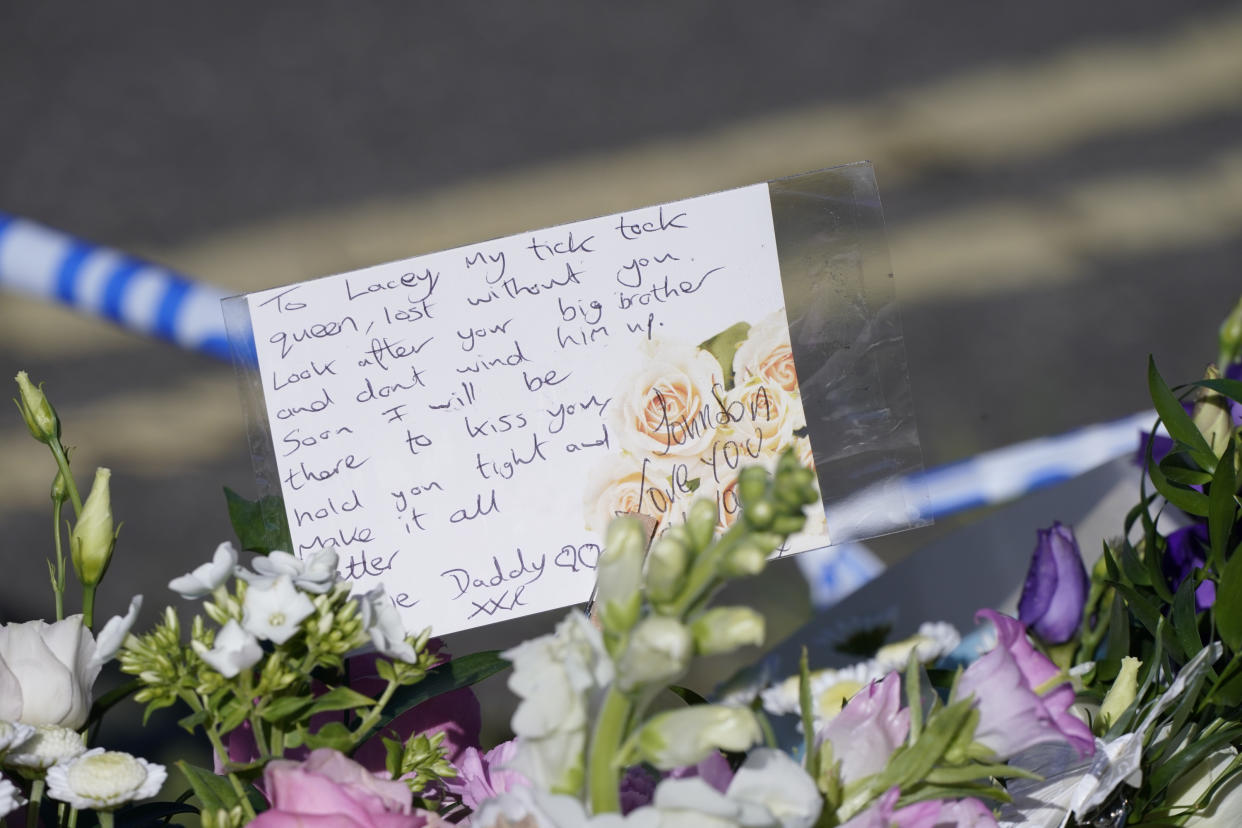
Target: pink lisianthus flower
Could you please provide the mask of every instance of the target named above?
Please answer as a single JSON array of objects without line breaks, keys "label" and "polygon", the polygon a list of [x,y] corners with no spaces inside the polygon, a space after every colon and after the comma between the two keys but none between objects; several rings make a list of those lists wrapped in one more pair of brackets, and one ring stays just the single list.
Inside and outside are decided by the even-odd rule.
[{"label": "pink lisianthus flower", "polygon": [[323,748],[313,751],[305,761],[275,760],[269,763],[264,772],[264,779],[271,807],[249,824],[253,828],[306,828],[311,825],[326,828],[420,828],[446,825],[437,814],[413,808],[411,791],[404,783],[374,775],[336,750]]},{"label": "pink lisianthus flower", "polygon": [[840,828],[940,828],[946,826],[956,826],[960,828],[994,828],[998,825],[991,811],[979,800],[972,798],[957,800],[933,800],[915,803],[900,809],[893,809],[901,793],[894,786],[867,809],[842,824]]},{"label": "pink lisianthus flower", "polygon": [[833,749],[833,760],[841,762],[841,782],[846,784],[882,771],[895,750],[904,743],[909,732],[910,710],[900,708],[900,678],[893,672],[855,694],[838,714],[821,729],[817,737],[818,742],[829,741]]},{"label": "pink lisianthus flower", "polygon": [[519,787],[529,787],[530,783],[520,772],[506,768],[517,753],[517,743],[515,739],[500,744],[485,753],[474,747],[466,747],[454,762],[458,775],[454,778],[445,780],[445,786],[450,794],[456,795],[471,810],[477,809],[480,803],[499,794],[507,792]]},{"label": "pink lisianthus flower", "polygon": [[980,714],[975,740],[994,751],[999,759],[1004,760],[1033,745],[1047,742],[1066,741],[1084,758],[1094,752],[1094,742],[1089,726],[1068,711],[1075,700],[1075,692],[1068,681],[1042,694],[1036,692],[1061,672],[1048,658],[1036,651],[1027,639],[1024,626],[1018,621],[986,608],[975,615],[991,621],[996,628],[998,643],[993,649],[969,666],[961,675],[955,693],[955,700],[973,695]]}]

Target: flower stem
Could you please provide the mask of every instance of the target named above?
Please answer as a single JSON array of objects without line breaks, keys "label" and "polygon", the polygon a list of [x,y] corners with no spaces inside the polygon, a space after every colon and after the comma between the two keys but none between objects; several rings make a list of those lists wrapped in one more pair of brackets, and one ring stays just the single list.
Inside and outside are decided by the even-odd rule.
[{"label": "flower stem", "polygon": [[26,820],[26,824],[27,828],[37,828],[39,812],[45,786],[45,780],[42,776],[32,781],[31,790],[27,807]]},{"label": "flower stem", "polygon": [[49,445],[64,481],[75,511],[75,516],[80,516],[83,504],[75,482],[70,470],[69,461],[59,440],[54,438]]},{"label": "flower stem", "polygon": [[53,498],[53,525],[54,545],[56,556],[56,564],[53,582],[57,622],[64,619],[64,609],[63,594],[65,582],[65,560],[63,552],[60,525],[60,518],[64,500]]},{"label": "flower stem", "polygon": [[354,748],[349,751],[350,755],[357,748],[360,741],[378,721],[383,710],[397,689],[397,682],[389,681],[385,689],[376,703],[362,720],[352,734],[355,741]]},{"label": "flower stem", "polygon": [[253,820],[256,816],[254,809],[239,778],[231,771],[228,775],[228,779],[239,799],[240,804],[246,817],[246,822]]},{"label": "flower stem", "polygon": [[587,761],[588,789],[593,814],[620,811],[618,751],[625,737],[632,706],[631,700],[615,687],[611,687],[602,707],[591,742]]},{"label": "flower stem", "polygon": [[100,828],[113,828],[114,822],[112,810],[101,810],[96,812]]},{"label": "flower stem", "polygon": [[93,629],[93,613],[96,588],[96,584],[83,585],[83,625],[88,630]]}]

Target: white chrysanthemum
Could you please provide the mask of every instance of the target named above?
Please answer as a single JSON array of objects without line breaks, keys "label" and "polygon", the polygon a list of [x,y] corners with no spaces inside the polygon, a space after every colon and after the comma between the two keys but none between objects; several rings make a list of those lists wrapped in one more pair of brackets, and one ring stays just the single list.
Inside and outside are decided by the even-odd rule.
[{"label": "white chrysanthemum", "polygon": [[256,557],[252,562],[253,572],[240,567],[236,569],[236,575],[254,586],[269,585],[283,576],[287,576],[295,586],[302,590],[316,594],[324,594],[330,590],[338,577],[339,556],[334,546],[325,546],[303,561],[289,552],[275,550],[264,556]]},{"label": "white chrysanthemum", "polygon": [[233,678],[243,669],[247,669],[255,664],[262,656],[262,650],[256,638],[244,629],[234,620],[230,619],[220,630],[215,637],[212,649],[208,650],[200,641],[193,641],[191,645],[197,655],[210,666],[226,678]]},{"label": "white chrysanthemum", "polygon": [[26,800],[21,796],[19,790],[10,780],[0,777],[0,818],[2,818],[18,808],[26,804]]},{"label": "white chrysanthemum", "polygon": [[[883,677],[886,672],[877,662],[868,660],[842,669],[827,669],[815,671],[810,674],[810,688],[814,715],[818,726],[835,716],[847,700],[872,681]],[[794,675],[761,693],[764,709],[773,715],[800,714],[800,684],[798,675]]]},{"label": "white chrysanthemum", "polygon": [[36,727],[22,723],[0,720],[0,758],[10,749],[18,747],[33,735]]},{"label": "white chrysanthemum", "polygon": [[398,612],[389,598],[383,584],[358,597],[363,628],[371,638],[373,644],[381,654],[411,664],[417,663],[418,654],[407,641],[405,628]]},{"label": "white chrysanthemum", "polygon": [[905,639],[885,645],[877,651],[875,658],[882,666],[885,672],[904,669],[912,653],[922,664],[929,664],[950,653],[957,648],[962,639],[955,627],[945,622],[923,622],[916,634]]},{"label": "white chrysanthemum", "polygon": [[258,638],[272,641],[282,645],[297,632],[301,622],[314,612],[314,606],[306,594],[298,590],[289,576],[281,575],[269,583],[261,584],[252,584],[246,592],[243,604],[244,611],[242,625],[245,630]]},{"label": "white chrysanthemum", "polygon": [[83,737],[76,730],[56,725],[39,725],[32,736],[4,756],[3,763],[9,766],[40,770],[77,757],[85,751]]},{"label": "white chrysanthemum", "polygon": [[189,573],[178,577],[169,582],[168,587],[186,599],[195,599],[203,597],[225,584],[236,568],[238,559],[238,552],[231,542],[227,541],[218,545],[210,562],[202,564]]},{"label": "white chrysanthemum", "polygon": [[131,801],[150,798],[158,793],[166,777],[166,770],[163,766],[126,753],[95,748],[70,761],[50,768],[47,775],[48,795],[53,799],[67,803],[78,809],[110,810]]}]

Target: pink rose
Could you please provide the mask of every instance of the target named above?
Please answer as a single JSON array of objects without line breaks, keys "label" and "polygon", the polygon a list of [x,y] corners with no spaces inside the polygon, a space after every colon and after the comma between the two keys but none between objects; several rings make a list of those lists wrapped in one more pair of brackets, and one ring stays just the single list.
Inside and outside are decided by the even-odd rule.
[{"label": "pink rose", "polygon": [[956,690],[956,699],[974,695],[980,715],[975,737],[976,741],[991,748],[1002,761],[1033,745],[1046,742],[1067,741],[1083,757],[1093,754],[1094,742],[1089,726],[1068,711],[1075,700],[1075,693],[1068,681],[1041,695],[1035,691],[1055,677],[1060,671],[1049,659],[1036,651],[1027,639],[1024,626],[1018,621],[986,608],[975,615],[993,621],[998,639],[997,646],[969,666],[962,674]]},{"label": "pink rose", "polygon": [[443,825],[443,821],[434,813],[413,809],[411,791],[404,783],[376,776],[335,750],[323,748],[312,752],[304,762],[276,760],[269,763],[264,772],[267,794],[272,806],[249,824],[254,828],[309,828],[420,828]]},{"label": "pink rose", "polygon": [[904,743],[909,731],[910,709],[900,709],[900,678],[893,672],[854,695],[840,712],[818,734],[819,742],[826,740],[832,744],[834,760],[841,761],[841,782],[846,784],[882,771],[895,750]]}]

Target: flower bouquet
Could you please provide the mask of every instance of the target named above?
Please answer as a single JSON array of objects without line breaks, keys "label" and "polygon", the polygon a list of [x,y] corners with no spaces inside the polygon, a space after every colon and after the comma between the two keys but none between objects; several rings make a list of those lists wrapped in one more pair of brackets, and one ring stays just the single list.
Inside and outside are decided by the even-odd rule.
[{"label": "flower bouquet", "polygon": [[[0,627],[0,811],[13,824],[71,826],[196,822],[210,826],[370,826],[470,825],[479,828],[567,828],[571,826],[1081,826],[1242,824],[1242,526],[1238,496],[1242,462],[1241,304],[1222,326],[1220,358],[1204,379],[1174,390],[1150,363],[1149,389],[1165,433],[1144,440],[1136,501],[1092,566],[1086,566],[1071,529],[1058,523],[1039,533],[1016,619],[982,607],[979,630],[964,637],[946,624],[927,623],[910,639],[888,642],[886,619],[872,619],[843,634],[835,647],[859,658],[846,670],[811,669],[822,655],[804,650],[797,674],[736,682],[711,699],[680,685],[697,659],[765,642],[765,618],[747,606],[713,603],[725,582],[755,575],[818,501],[813,474],[788,450],[773,470],[745,468],[735,485],[741,515],[724,529],[712,499],[697,501],[651,545],[645,524],[622,516],[608,527],[592,611],[571,611],[552,632],[502,652],[449,657],[427,631],[410,635],[382,589],[351,596],[331,548],[302,559],[288,553],[287,529],[265,523],[258,505],[230,499],[239,544],[221,543],[210,561],[171,581],[170,589],[202,605],[187,621],[169,607],[147,631],[135,631],[142,598],[95,630],[94,595],[117,545],[105,468],[81,499],[54,407],[24,373],[17,376],[20,414],[55,460],[53,557],[48,564],[56,617]],[[100,719],[131,698],[148,711],[178,706],[181,727],[210,744],[213,768],[176,760],[177,771],[95,743]],[[518,702],[509,739],[485,751],[479,743],[481,712],[469,685],[504,670]],[[97,697],[92,687],[103,665],[114,658],[131,681]],[[66,614],[70,568],[81,586],[82,613]]]}]

